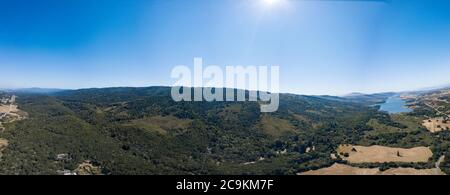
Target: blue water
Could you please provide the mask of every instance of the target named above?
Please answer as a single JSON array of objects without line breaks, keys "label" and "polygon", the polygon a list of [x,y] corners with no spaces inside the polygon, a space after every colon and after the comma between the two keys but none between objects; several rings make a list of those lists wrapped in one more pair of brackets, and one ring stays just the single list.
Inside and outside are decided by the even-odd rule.
[{"label": "blue water", "polygon": [[397,113],[411,112],[413,110],[411,109],[406,107],[406,101],[403,100],[399,97],[401,96],[395,96],[388,98],[385,103],[379,105],[381,106],[380,109],[381,111],[385,111],[392,114]]}]

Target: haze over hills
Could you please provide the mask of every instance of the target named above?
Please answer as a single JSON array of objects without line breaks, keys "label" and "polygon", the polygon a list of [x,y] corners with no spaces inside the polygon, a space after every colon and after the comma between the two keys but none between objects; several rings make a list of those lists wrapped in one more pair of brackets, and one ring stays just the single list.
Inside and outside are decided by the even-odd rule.
[{"label": "haze over hills", "polygon": [[45,88],[41,88],[36,87],[32,88],[26,88],[8,89],[0,89],[0,91],[9,92],[18,93],[22,93],[39,94],[49,94],[58,92],[68,90],[66,89]]},{"label": "haze over hills", "polygon": [[[0,88],[0,91],[8,92],[38,94],[50,94],[59,92],[64,91],[89,90],[102,89],[127,88],[133,88],[137,89],[148,88],[150,87],[116,87],[94,88],[81,88],[77,89],[57,88],[48,88],[32,87],[30,88]],[[416,90],[411,90],[394,92],[372,93],[367,93],[353,92],[348,94],[342,95],[310,95],[308,96],[334,97],[351,98],[355,97],[372,96],[378,96],[376,95],[382,96],[397,93],[411,92],[426,91],[444,89],[450,88],[450,85],[441,85],[443,86],[439,86],[424,88]],[[301,93],[297,94],[291,93],[286,93],[280,92],[283,94],[302,95],[306,95]],[[152,86],[155,87],[168,87],[166,86]]]}]

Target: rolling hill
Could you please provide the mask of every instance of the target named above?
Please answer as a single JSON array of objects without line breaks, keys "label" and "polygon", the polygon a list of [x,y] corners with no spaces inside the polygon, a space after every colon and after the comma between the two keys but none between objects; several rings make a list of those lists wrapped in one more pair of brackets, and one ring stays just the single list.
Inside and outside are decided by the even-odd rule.
[{"label": "rolling hill", "polygon": [[[439,155],[449,151],[441,150],[448,145],[448,132],[442,132],[443,137],[437,139],[424,129],[406,125],[404,121],[395,120],[389,114],[378,111],[378,107],[368,106],[369,99],[365,96],[361,100],[333,97],[306,96],[289,94],[280,94],[280,109],[273,113],[259,113],[259,102],[174,102],[170,95],[170,87],[148,87],[146,88],[115,88],[57,91],[50,94],[30,94],[23,93],[17,98],[19,109],[27,113],[30,118],[6,124],[6,130],[0,133],[0,137],[8,140],[9,146],[2,151],[2,157],[0,161],[0,174],[55,174],[74,171],[82,164],[87,161],[100,169],[102,174],[292,174],[327,167],[343,159],[330,157],[342,143],[365,145],[380,144],[399,147],[404,146],[412,147],[430,143],[435,154],[430,162],[404,166],[431,167]],[[373,124],[374,119],[381,125],[412,130],[391,133],[369,134],[375,130]],[[376,95],[377,101],[384,96]],[[399,166],[397,163],[388,166]]]}]

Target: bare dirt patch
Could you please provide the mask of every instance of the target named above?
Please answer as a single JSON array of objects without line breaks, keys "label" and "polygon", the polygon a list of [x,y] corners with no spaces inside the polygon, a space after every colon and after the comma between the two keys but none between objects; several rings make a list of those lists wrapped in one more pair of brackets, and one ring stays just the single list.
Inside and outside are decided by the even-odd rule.
[{"label": "bare dirt patch", "polygon": [[422,125],[426,127],[430,132],[434,133],[447,130],[450,130],[450,121],[445,121],[442,117],[440,118],[436,118],[425,120],[424,119]]},{"label": "bare dirt patch", "polygon": [[374,175],[378,173],[380,169],[376,168],[372,169],[366,168],[360,168],[354,167],[347,165],[335,163],[333,166],[312,171],[308,171],[297,175]]},{"label": "bare dirt patch", "polygon": [[6,146],[7,147],[9,143],[8,144],[8,140],[0,138],[0,158],[2,155],[2,153],[5,148],[6,150]]},{"label": "bare dirt patch", "polygon": [[0,112],[5,113],[9,113],[15,111],[17,111],[17,106],[11,105],[12,106],[8,105],[0,105]]},{"label": "bare dirt patch", "polygon": [[438,169],[434,168],[435,169],[423,169],[405,168],[392,168],[394,169],[389,169],[383,172],[379,173],[381,175],[446,175]]},{"label": "bare dirt patch", "polygon": [[335,163],[333,166],[316,170],[300,173],[297,175],[446,175],[437,168],[431,169],[425,169],[403,168],[392,168],[381,172],[379,168],[360,168],[342,164]]},{"label": "bare dirt patch", "polygon": [[20,110],[16,104],[7,104],[9,105],[4,104],[0,104],[0,130],[4,129],[1,123],[10,123],[16,121],[22,120],[27,118],[28,117],[28,113],[24,112],[25,111]]},{"label": "bare dirt patch", "polygon": [[94,166],[90,161],[86,161],[82,163],[73,171],[78,175],[102,175],[101,168],[97,166]]},{"label": "bare dirt patch", "polygon": [[410,163],[418,162],[428,162],[433,154],[431,150],[427,147],[419,147],[408,149],[400,148],[396,148],[381,146],[372,146],[368,147],[362,146],[342,145],[336,150],[341,158],[351,163],[374,163],[397,162],[412,162]]}]

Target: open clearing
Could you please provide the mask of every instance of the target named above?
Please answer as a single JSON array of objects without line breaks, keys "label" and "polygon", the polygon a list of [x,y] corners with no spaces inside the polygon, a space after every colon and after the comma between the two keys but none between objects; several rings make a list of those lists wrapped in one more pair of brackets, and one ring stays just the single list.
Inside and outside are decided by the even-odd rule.
[{"label": "open clearing", "polygon": [[407,116],[409,115],[402,113],[398,113],[400,114],[392,114],[390,115],[391,119],[395,122],[406,126],[406,128],[403,128],[395,127],[384,124],[377,119],[372,119],[366,124],[369,126],[373,128],[373,130],[366,133],[369,135],[373,135],[375,136],[387,133],[412,132],[417,131],[417,129],[421,129],[422,127],[422,118],[417,117],[413,116]]},{"label": "open clearing", "polygon": [[19,110],[17,105],[13,104],[11,105],[0,105],[0,113],[5,113],[10,116],[14,117],[20,120],[21,119],[25,118],[29,115],[27,113],[21,110]]},{"label": "open clearing", "polygon": [[380,175],[446,175],[438,169],[435,168],[431,169],[423,169],[405,168],[392,168],[394,169],[389,169],[385,171],[380,173]]},{"label": "open clearing", "polygon": [[2,152],[8,145],[8,141],[5,139],[0,138],[0,158],[2,156]]},{"label": "open clearing", "polygon": [[264,115],[261,120],[261,127],[265,133],[274,137],[279,137],[287,133],[291,132],[295,132],[295,128],[290,122],[286,120],[273,117],[266,115]]},{"label": "open clearing", "polygon": [[86,161],[82,163],[78,165],[79,166],[75,169],[75,173],[78,175],[102,175],[101,170],[101,168],[93,165],[90,161]]},{"label": "open clearing", "polygon": [[3,125],[2,127],[1,123],[10,123],[15,121],[22,120],[28,117],[28,114],[25,112],[21,110],[19,110],[17,105],[11,104],[13,105],[0,105],[0,113],[4,113],[6,114],[5,117],[0,117],[0,119],[3,121],[0,121],[0,131],[1,130],[3,129]]},{"label": "open clearing", "polygon": [[297,174],[300,175],[445,175],[440,170],[436,168],[432,169],[425,169],[403,168],[392,168],[385,171],[380,171],[379,168],[363,168],[353,167],[348,165],[340,164],[336,163],[330,167],[324,168],[317,170],[309,171]]},{"label": "open clearing", "polygon": [[361,168],[353,167],[348,165],[340,164],[336,163],[330,167],[320,169],[311,171],[303,172],[305,173],[301,173],[298,175],[374,175],[380,172],[378,168],[371,169],[369,168]]},{"label": "open clearing", "polygon": [[8,146],[8,141],[5,139],[0,138],[0,151],[1,151]]},{"label": "open clearing", "polygon": [[0,105],[0,112],[7,113],[16,112],[18,111],[17,106],[18,105]]},{"label": "open clearing", "polygon": [[419,162],[428,162],[433,154],[431,150],[427,147],[419,147],[408,149],[387,147],[383,146],[373,146],[367,147],[363,146],[341,145],[337,150],[337,151],[341,158],[351,163],[374,163],[397,162],[412,162],[410,163]]},{"label": "open clearing", "polygon": [[422,124],[424,126],[431,132],[434,133],[450,129],[450,121],[445,123],[444,122],[443,118],[442,117],[440,118],[435,118],[427,120],[424,120]]}]

